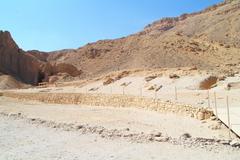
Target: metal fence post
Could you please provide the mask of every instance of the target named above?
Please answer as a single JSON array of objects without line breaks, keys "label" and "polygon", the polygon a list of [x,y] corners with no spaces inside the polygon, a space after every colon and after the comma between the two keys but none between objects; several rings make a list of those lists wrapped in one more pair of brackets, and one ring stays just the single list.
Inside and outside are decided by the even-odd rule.
[{"label": "metal fence post", "polygon": [[140,86],[139,90],[140,88],[140,95],[142,98],[142,87]]},{"label": "metal fence post", "polygon": [[214,100],[215,112],[217,120],[218,120],[218,116],[217,103],[216,92],[214,92]]},{"label": "metal fence post", "polygon": [[208,88],[207,93],[208,104],[208,108],[210,108],[210,95],[209,90]]},{"label": "metal fence post", "polygon": [[231,128],[230,119],[229,106],[229,97],[228,96],[226,97],[227,109],[228,122],[229,134],[229,139],[231,139]]},{"label": "metal fence post", "polygon": [[177,91],[177,87],[175,85],[175,99],[177,102],[178,98]]}]

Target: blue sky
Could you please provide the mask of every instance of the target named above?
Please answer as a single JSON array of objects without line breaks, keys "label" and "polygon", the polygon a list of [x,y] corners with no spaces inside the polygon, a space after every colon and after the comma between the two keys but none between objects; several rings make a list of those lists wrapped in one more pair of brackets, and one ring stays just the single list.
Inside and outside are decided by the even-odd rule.
[{"label": "blue sky", "polygon": [[6,30],[10,31],[14,39],[18,44],[20,48],[27,50],[38,49],[36,50],[49,51],[70,48],[77,48],[87,43],[96,41],[102,39],[110,39],[122,37],[139,31],[142,29],[148,24],[163,17],[177,16],[183,13],[189,13],[197,11],[222,1],[220,0],[0,0],[1,4],[0,17],[0,30]]}]

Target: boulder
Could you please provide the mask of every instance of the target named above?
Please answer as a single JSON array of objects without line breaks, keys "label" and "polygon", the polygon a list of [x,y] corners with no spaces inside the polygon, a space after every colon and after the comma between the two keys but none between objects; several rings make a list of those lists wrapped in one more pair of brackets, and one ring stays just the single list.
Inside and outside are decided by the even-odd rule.
[{"label": "boulder", "polygon": [[169,77],[171,79],[177,79],[181,77],[176,74],[170,74]]}]

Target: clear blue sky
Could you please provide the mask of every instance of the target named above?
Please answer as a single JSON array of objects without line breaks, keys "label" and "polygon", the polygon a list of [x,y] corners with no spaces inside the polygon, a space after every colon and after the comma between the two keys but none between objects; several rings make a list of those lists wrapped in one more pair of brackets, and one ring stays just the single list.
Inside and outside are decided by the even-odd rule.
[{"label": "clear blue sky", "polygon": [[197,11],[216,3],[221,2],[221,0],[0,0],[1,7],[0,12],[0,30],[6,30],[10,31],[18,45],[25,50],[35,49],[45,51],[49,51],[68,48],[77,48],[89,42],[93,42],[102,39],[110,39],[122,37],[139,31],[148,24],[163,17],[177,16],[183,13],[189,13]]}]

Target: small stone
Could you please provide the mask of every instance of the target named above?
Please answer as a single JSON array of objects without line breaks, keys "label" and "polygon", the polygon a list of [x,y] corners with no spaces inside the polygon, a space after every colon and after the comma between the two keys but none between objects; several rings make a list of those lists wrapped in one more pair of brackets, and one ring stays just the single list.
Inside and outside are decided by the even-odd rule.
[{"label": "small stone", "polygon": [[187,139],[192,137],[189,133],[185,133],[179,137],[181,138],[179,139]]},{"label": "small stone", "polygon": [[221,129],[221,124],[217,123],[218,124],[214,124],[208,127],[209,128],[213,130],[217,130]]},{"label": "small stone", "polygon": [[85,127],[82,125],[78,125],[74,128],[79,129],[81,129]]},{"label": "small stone", "polygon": [[215,121],[217,118],[214,116],[213,116],[209,118],[211,119],[209,120]]},{"label": "small stone", "polygon": [[200,120],[204,120],[205,119],[204,114],[204,113],[200,111],[200,112],[197,113],[197,119]]},{"label": "small stone", "polygon": [[155,131],[151,133],[152,136],[157,137],[161,137],[162,133],[161,132],[157,132]]},{"label": "small stone", "polygon": [[8,117],[14,117],[18,115],[14,113],[10,113],[9,112]]},{"label": "small stone", "polygon": [[200,122],[203,123],[203,124],[208,122],[204,120]]},{"label": "small stone", "polygon": [[125,131],[130,131],[130,129],[128,128],[126,128]]},{"label": "small stone", "polygon": [[171,79],[177,79],[181,77],[176,74],[170,74],[169,77]]},{"label": "small stone", "polygon": [[155,139],[151,136],[150,136],[147,138],[149,141],[153,141]]},{"label": "small stone", "polygon": [[230,143],[230,141],[228,140],[221,140],[220,143],[224,145],[229,145]]},{"label": "small stone", "polygon": [[169,139],[169,137],[155,137],[155,141],[160,142],[167,142]]},{"label": "small stone", "polygon": [[34,118],[30,118],[30,121],[36,121],[36,119]]},{"label": "small stone", "polygon": [[205,103],[205,101],[199,101],[201,102],[197,102],[197,104],[201,105]]},{"label": "small stone", "polygon": [[236,140],[232,140],[230,143],[231,146],[234,147],[240,147],[240,142]]}]

